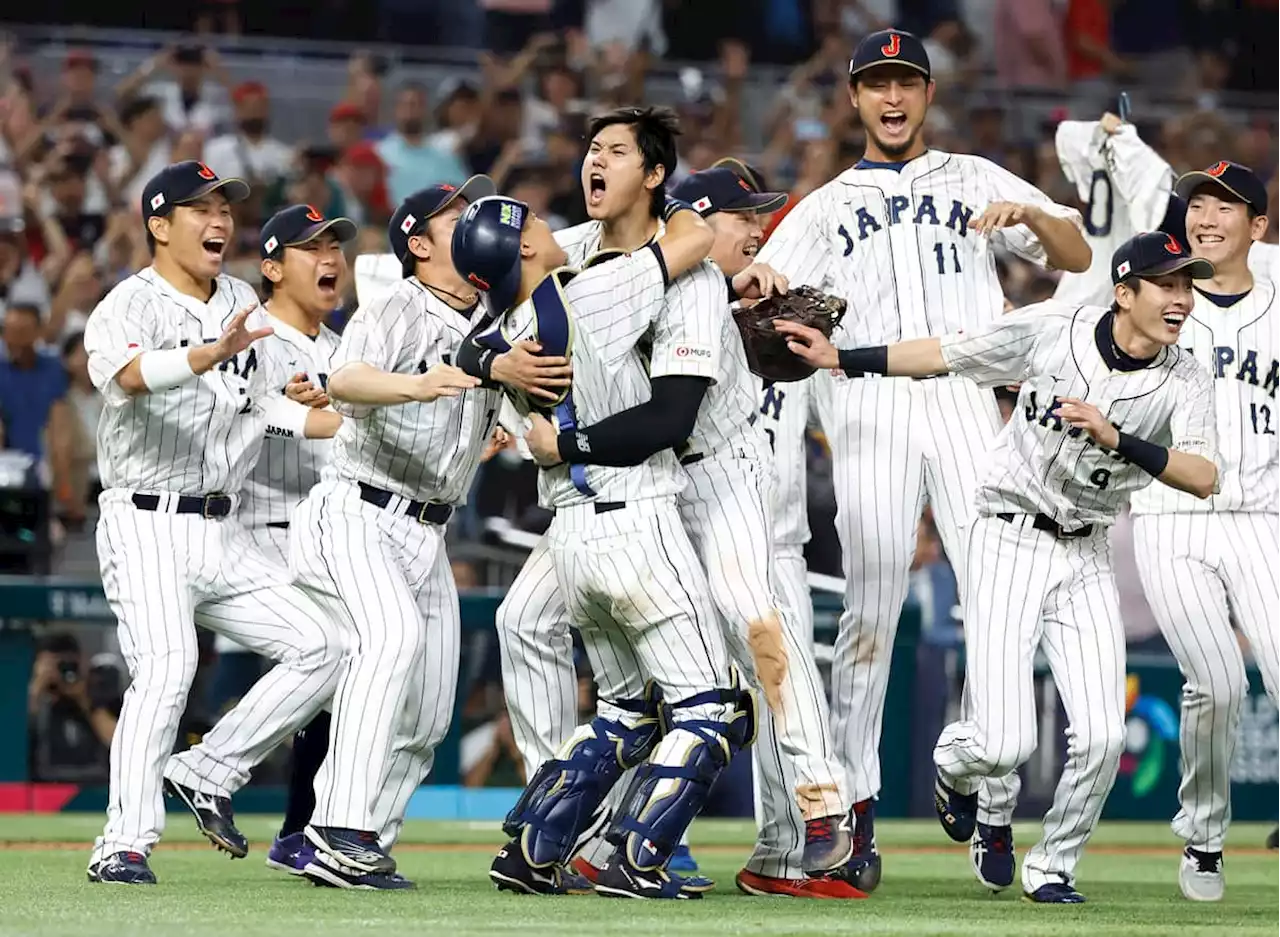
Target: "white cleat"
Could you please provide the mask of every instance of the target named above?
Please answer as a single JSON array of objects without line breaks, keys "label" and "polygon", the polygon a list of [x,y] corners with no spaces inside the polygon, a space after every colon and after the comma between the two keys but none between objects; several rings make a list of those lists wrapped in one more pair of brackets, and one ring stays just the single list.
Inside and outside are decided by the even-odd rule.
[{"label": "white cleat", "polygon": [[1222,852],[1204,852],[1187,847],[1182,857],[1179,874],[1179,883],[1183,894],[1188,900],[1204,902],[1216,902],[1223,898],[1225,887]]}]

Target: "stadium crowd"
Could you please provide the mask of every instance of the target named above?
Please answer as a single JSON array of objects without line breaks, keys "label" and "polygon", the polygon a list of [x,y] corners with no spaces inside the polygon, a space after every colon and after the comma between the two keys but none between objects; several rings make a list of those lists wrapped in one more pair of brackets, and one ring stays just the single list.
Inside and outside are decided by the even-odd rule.
[{"label": "stadium crowd", "polygon": [[[1227,157],[1251,166],[1269,182],[1272,241],[1276,225],[1275,0],[701,0],[697,4],[650,0],[384,0],[376,5],[329,1],[317,15],[294,16],[286,3],[262,16],[236,0],[200,4],[194,31],[153,53],[128,75],[107,76],[92,43],[64,49],[56,78],[37,81],[32,48],[14,40],[0,45],[0,490],[0,572],[76,571],[67,559],[91,550],[96,492],[95,432],[102,404],[89,379],[82,338],[86,318],[105,291],[150,262],[138,205],[144,182],[168,162],[199,158],[221,176],[248,179],[254,196],[237,207],[237,242],[228,252],[227,272],[258,283],[257,228],[280,206],[301,201],[360,224],[356,253],[386,251],[385,227],[394,206],[416,188],[484,173],[557,227],[586,221],[579,172],[586,118],[600,108],[650,99],[645,82],[663,60],[682,62],[674,104],[682,120],[680,172],[699,171],[726,154],[748,158],[792,204],[860,157],[864,139],[843,87],[849,51],[860,36],[890,23],[925,36],[939,88],[926,133],[937,148],[980,154],[1025,177],[1058,202],[1079,205],[1077,191],[1063,177],[1053,143],[1055,124],[1066,117],[1096,119],[1118,89],[1154,88],[1185,103],[1171,119],[1138,122],[1139,132],[1180,172]],[[356,50],[345,63],[345,91],[304,139],[276,136],[277,104],[267,81],[234,79],[228,66],[238,32],[442,44],[475,51],[470,65],[433,87],[402,77],[384,54]],[[73,638],[49,639],[32,678],[31,713],[42,745],[33,764],[72,762],[89,772],[104,766],[119,675],[94,666]],[[488,517],[538,531],[549,519],[536,505],[535,468],[511,448],[484,465],[455,537],[480,542]],[[839,571],[828,455],[815,433],[810,464],[811,569]],[[1000,261],[1006,296],[1017,306],[1051,296],[1055,279],[1011,257]],[[766,114],[748,114],[753,67],[762,61],[791,68]],[[504,743],[491,692],[475,690],[475,724],[485,728],[482,762]],[[917,561],[922,568],[946,563],[926,521]],[[124,7],[105,11],[100,25],[141,26]],[[357,302],[351,286],[330,322],[339,331]],[[462,565],[459,582],[495,582],[489,570]],[[1264,89],[1257,110],[1226,108],[1239,102]],[[53,3],[48,18],[70,18],[70,5]]]}]

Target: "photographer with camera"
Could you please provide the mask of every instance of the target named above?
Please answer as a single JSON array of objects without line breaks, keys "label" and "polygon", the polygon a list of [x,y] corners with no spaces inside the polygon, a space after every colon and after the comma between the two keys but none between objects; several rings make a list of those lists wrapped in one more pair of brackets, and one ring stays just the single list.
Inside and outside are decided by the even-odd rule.
[{"label": "photographer with camera", "polygon": [[119,709],[119,672],[113,668],[88,668],[77,639],[66,632],[45,637],[39,646],[29,686],[28,703],[31,775],[35,781],[106,781],[109,766],[109,751]]}]

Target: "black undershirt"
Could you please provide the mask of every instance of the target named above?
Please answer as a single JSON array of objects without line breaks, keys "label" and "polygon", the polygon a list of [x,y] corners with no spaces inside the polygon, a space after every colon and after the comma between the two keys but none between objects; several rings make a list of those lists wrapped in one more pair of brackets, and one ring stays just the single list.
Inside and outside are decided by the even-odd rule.
[{"label": "black undershirt", "polygon": [[557,442],[563,462],[621,467],[639,465],[655,453],[682,445],[692,433],[697,414],[710,381],[705,378],[681,375],[669,375],[651,379],[652,396],[647,402],[612,415],[592,425],[561,433]]}]

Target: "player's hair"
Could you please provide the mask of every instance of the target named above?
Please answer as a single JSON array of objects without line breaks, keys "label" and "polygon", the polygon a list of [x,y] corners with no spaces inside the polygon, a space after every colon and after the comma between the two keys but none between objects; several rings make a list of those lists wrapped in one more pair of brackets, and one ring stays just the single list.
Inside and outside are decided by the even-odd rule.
[{"label": "player's hair", "polygon": [[[1130,288],[1135,295],[1140,291],[1140,285],[1143,278],[1136,276],[1132,276],[1122,281],[1122,283]],[[1118,302],[1113,299],[1110,308],[1110,312],[1113,316],[1117,315],[1121,310]]]},{"label": "player's hair", "polygon": [[609,126],[621,125],[630,126],[641,156],[646,174],[661,166],[665,169],[664,180],[652,191],[650,213],[655,218],[661,216],[666,200],[666,185],[672,178],[678,162],[676,139],[681,133],[677,114],[669,108],[659,106],[641,107],[622,107],[596,116],[589,122],[587,134],[588,142]]},{"label": "player's hair", "polygon": [[261,280],[260,290],[259,291],[264,301],[272,297],[274,292],[274,288],[275,284],[263,273]]}]

